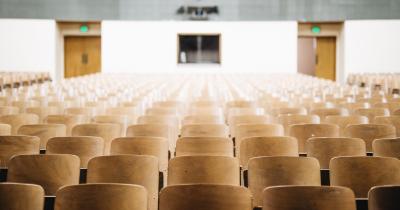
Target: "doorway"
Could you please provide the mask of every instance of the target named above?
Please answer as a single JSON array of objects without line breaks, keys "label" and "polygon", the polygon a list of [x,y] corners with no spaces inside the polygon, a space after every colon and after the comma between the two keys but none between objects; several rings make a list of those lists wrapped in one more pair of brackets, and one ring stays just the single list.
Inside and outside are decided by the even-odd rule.
[{"label": "doorway", "polygon": [[298,27],[298,73],[300,73],[334,81],[338,80],[339,82],[343,82],[344,75],[343,70],[344,69],[343,62],[343,22],[299,22]]},{"label": "doorway", "polygon": [[96,73],[101,71],[101,36],[64,36],[64,78],[67,78],[81,76]]},{"label": "doorway", "polygon": [[298,72],[304,74],[318,77],[319,78],[327,79],[335,81],[336,77],[336,37],[298,37]]}]

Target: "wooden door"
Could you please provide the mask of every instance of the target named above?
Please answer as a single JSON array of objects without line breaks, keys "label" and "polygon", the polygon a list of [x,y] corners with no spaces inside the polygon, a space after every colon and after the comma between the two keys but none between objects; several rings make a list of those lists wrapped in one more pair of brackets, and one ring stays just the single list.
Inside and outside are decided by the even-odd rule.
[{"label": "wooden door", "polygon": [[317,37],[316,63],[315,74],[316,77],[327,79],[335,81],[336,77],[336,37]]},{"label": "wooden door", "polygon": [[64,43],[65,67],[64,73],[64,77],[67,78],[85,75],[95,73],[101,71],[101,38],[98,36],[72,36],[68,37],[65,37]]}]

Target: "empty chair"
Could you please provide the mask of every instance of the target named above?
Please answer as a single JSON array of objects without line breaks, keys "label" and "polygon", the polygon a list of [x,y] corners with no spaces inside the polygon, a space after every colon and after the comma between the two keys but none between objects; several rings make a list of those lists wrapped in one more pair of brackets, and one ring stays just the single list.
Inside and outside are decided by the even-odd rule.
[{"label": "empty chair", "polygon": [[48,140],[46,150],[46,154],[70,154],[78,156],[80,160],[80,168],[87,168],[87,165],[90,159],[94,157],[100,156],[104,154],[104,141],[101,137],[87,136],[77,136],[75,137],[55,137]]},{"label": "empty chair", "polygon": [[9,124],[11,127],[11,133],[12,135],[16,135],[20,127],[23,125],[37,124],[39,123],[39,119],[37,115],[33,114],[18,114],[16,115],[8,115],[0,116],[0,123],[7,124]]},{"label": "empty chair", "polygon": [[389,109],[389,110],[392,114],[395,110],[400,109],[400,102],[390,102],[386,103],[378,103],[373,105],[374,107],[381,108],[385,108]]},{"label": "empty chair", "polygon": [[339,137],[339,128],[337,125],[329,124],[296,124],[289,127],[289,135],[294,137],[297,138],[299,147],[299,152],[302,153],[306,152],[306,147],[305,149],[306,142],[309,138],[314,137]]},{"label": "empty chair", "polygon": [[371,210],[396,210],[400,209],[400,185],[394,185],[390,186],[379,186],[371,188],[371,189],[368,194],[368,209]]},{"label": "empty chair", "polygon": [[18,130],[18,134],[23,135],[35,136],[39,137],[40,141],[40,149],[46,149],[46,145],[49,139],[55,137],[62,137],[66,136],[66,126],[62,124],[35,124],[31,125],[25,125],[21,126]]},{"label": "empty chair", "polygon": [[318,124],[320,123],[320,119],[319,116],[315,115],[280,115],[279,117],[278,115],[277,121],[278,123],[283,125],[285,133],[285,135],[289,135],[289,128],[291,125],[298,124]]},{"label": "empty chair", "polygon": [[92,158],[88,164],[87,179],[87,183],[112,183],[135,184],[140,185],[145,187],[148,193],[148,204],[149,210],[156,210],[158,205],[158,190],[159,176],[158,161],[156,157],[139,155],[117,155],[113,156],[105,156]]},{"label": "empty chair", "polygon": [[237,116],[234,116],[230,117],[229,122],[229,127],[231,136],[235,137],[236,136],[235,129],[237,125],[242,124],[263,124],[270,123],[271,121],[270,117],[266,115],[241,115]]},{"label": "empty chair", "polygon": [[168,170],[168,185],[187,184],[205,183],[214,184],[218,184],[239,185],[240,181],[239,168],[238,160],[232,157],[220,156],[182,156],[180,157],[176,157],[170,160]]},{"label": "empty chair", "polygon": [[395,112],[394,110],[392,114],[397,116],[400,115],[400,109],[396,109]]},{"label": "empty chair", "polygon": [[86,210],[90,209],[103,210],[109,210],[113,209],[124,210],[148,210],[147,205],[147,194],[146,190],[143,186],[127,184],[119,184],[112,183],[108,184],[88,184],[68,186],[64,187],[56,193],[55,210]]},{"label": "empty chair", "polygon": [[126,116],[127,120],[127,126],[131,125],[136,123],[138,113],[138,109],[135,107],[114,107],[106,109],[106,113],[112,115],[119,115]]},{"label": "empty chair", "polygon": [[227,125],[222,124],[192,124],[190,125],[186,125],[182,126],[181,132],[181,136],[184,137],[228,137],[229,134]]},{"label": "empty chair", "polygon": [[377,139],[373,141],[372,146],[374,156],[388,157],[392,157],[400,159],[400,138],[388,138],[386,139]]},{"label": "empty chair", "polygon": [[271,110],[270,112],[273,116],[286,115],[307,115],[307,109],[303,107],[283,107],[281,108],[276,108]]},{"label": "empty chair", "polygon": [[174,151],[175,147],[175,143],[176,139],[171,136],[171,127],[166,124],[141,124],[137,125],[132,125],[127,128],[127,131],[126,136],[129,137],[143,136],[148,137],[159,137],[163,138],[168,139],[169,147],[169,151]]},{"label": "empty chair", "polygon": [[362,116],[354,115],[352,116],[327,116],[325,119],[325,123],[334,124],[339,126],[340,132],[339,136],[345,136],[345,129],[348,125],[355,124],[368,124],[369,122],[367,117],[366,116]]},{"label": "empty chair", "polygon": [[99,115],[94,117],[93,118],[93,122],[98,123],[105,123],[116,124],[120,125],[121,129],[121,132],[120,137],[125,136],[126,129],[128,124],[127,117],[122,115]]},{"label": "empty chair", "polygon": [[228,156],[233,157],[233,142],[227,139],[222,140],[219,138],[206,137],[203,139],[199,139],[203,137],[197,137],[193,138],[189,137],[184,137],[177,140],[176,149],[176,156],[181,156],[204,155]]},{"label": "empty chair", "polygon": [[48,117],[44,119],[45,124],[46,123],[53,124],[63,124],[66,126],[67,132],[67,136],[71,136],[72,130],[73,127],[79,124],[87,123],[88,122],[84,115],[49,115]]},{"label": "empty chair", "polygon": [[347,126],[345,130],[346,136],[356,138],[360,138],[364,140],[366,144],[367,153],[368,152],[372,152],[372,144],[373,140],[377,139],[386,138],[395,138],[396,136],[396,132],[395,127],[391,125],[379,124],[359,124],[355,125],[351,125]]},{"label": "empty chair", "polygon": [[121,129],[120,125],[116,124],[109,124],[103,123],[105,124],[84,124],[76,125],[72,130],[72,136],[94,136],[101,137],[104,141],[104,154],[106,155],[110,154],[111,141],[115,138],[119,137],[121,133]]},{"label": "empty chair", "polygon": [[49,115],[55,115],[60,114],[59,111],[60,110],[56,107],[48,106],[50,107],[30,107],[26,108],[26,113],[36,114],[39,118],[39,122],[42,123],[43,123],[45,118]]},{"label": "empty chair", "polygon": [[46,195],[55,195],[56,191],[62,186],[78,184],[79,182],[79,157],[72,155],[67,155],[63,154],[61,155],[21,155],[13,157],[9,162],[8,167],[7,182],[13,182],[28,183],[41,185],[44,189]]},{"label": "empty chair", "polygon": [[12,131],[11,126],[12,125],[6,124],[0,124],[0,135],[11,135],[11,129]]},{"label": "empty chair", "polygon": [[223,124],[225,123],[223,118],[222,116],[214,115],[193,115],[189,116],[186,116],[182,121],[182,125],[197,124]]},{"label": "empty chair", "polygon": [[356,198],[367,198],[368,191],[375,186],[395,184],[400,184],[400,160],[394,158],[380,157],[336,157],[331,160],[330,165],[330,183],[334,186],[343,186],[351,188],[354,191]]},{"label": "empty chair", "polygon": [[170,115],[177,116],[179,115],[179,111],[174,107],[154,107],[146,110],[146,115]]},{"label": "empty chair", "polygon": [[19,109],[18,107],[10,106],[0,106],[0,116],[3,115],[14,115],[19,113]]},{"label": "empty chair", "polygon": [[379,117],[375,117],[374,123],[379,124],[388,124],[393,125],[396,129],[396,133],[397,137],[400,137],[400,116],[377,116]]},{"label": "empty chair", "polygon": [[262,192],[266,187],[282,185],[308,185],[317,186],[321,185],[320,171],[320,167],[317,159],[305,157],[256,157],[250,159],[248,163],[248,180],[249,188],[254,198],[253,206],[262,206]]},{"label": "empty chair", "polygon": [[246,188],[239,186],[222,185],[204,184],[190,184],[186,185],[179,185],[169,186],[163,189],[160,193],[160,210],[183,210],[187,209],[196,210],[252,210],[252,197],[250,191]]},{"label": "empty chair", "polygon": [[224,113],[223,112],[221,108],[217,106],[199,106],[193,105],[195,106],[190,106],[190,108],[188,112],[188,114],[195,116],[200,115],[209,115],[220,116],[223,118]]},{"label": "empty chair", "polygon": [[333,186],[277,186],[266,188],[263,192],[263,210],[356,210],[356,204],[354,194],[351,189],[343,187]]},{"label": "empty chair", "polygon": [[44,191],[42,187],[38,185],[29,184],[15,183],[0,183],[0,209],[5,210],[43,210],[44,206]]},{"label": "empty chair", "polygon": [[65,114],[68,115],[81,115],[85,116],[89,118],[93,117],[96,113],[95,112],[95,108],[91,107],[72,107],[70,108],[66,108],[65,110]]},{"label": "empty chair", "polygon": [[252,137],[246,138],[241,141],[239,156],[240,165],[247,170],[247,164],[250,159],[254,157],[267,156],[299,156],[298,149],[297,139],[292,137],[282,136],[280,137]]},{"label": "empty chair", "polygon": [[0,167],[7,167],[7,165],[9,161],[12,157],[16,155],[29,154],[39,154],[39,150],[40,140],[38,137],[32,136],[7,136],[3,135],[5,136],[0,136]]},{"label": "empty chair", "polygon": [[158,158],[159,170],[166,173],[168,166],[168,141],[166,138],[158,137],[151,137],[139,136],[137,137],[127,137],[117,138],[112,141],[111,148],[111,154],[114,155],[124,154],[139,155],[150,155]]},{"label": "empty chair", "polygon": [[13,101],[11,102],[11,106],[14,106],[19,108],[20,113],[25,113],[27,107],[36,107],[40,106],[40,103],[37,101],[33,100],[30,100],[26,101]]},{"label": "empty chair", "polygon": [[349,113],[347,109],[341,108],[318,108],[320,109],[315,109],[311,110],[310,114],[314,114],[319,116],[321,121],[324,122],[325,122],[325,118],[328,116],[345,116],[349,115]]},{"label": "empty chair", "polygon": [[140,116],[138,119],[138,124],[164,124],[169,126],[169,134],[171,138],[175,138],[178,136],[179,130],[179,120],[177,116],[169,115],[147,115],[143,116]]},{"label": "empty chair", "polygon": [[236,134],[235,140],[235,144],[237,149],[236,152],[238,153],[240,150],[240,146],[241,142],[244,138],[253,137],[259,137],[278,136],[282,136],[284,135],[284,131],[282,125],[278,124],[240,124],[236,126],[235,131],[235,136]]},{"label": "empty chair", "polygon": [[380,116],[390,116],[390,111],[388,109],[384,108],[363,108],[355,110],[354,114],[359,115],[365,116],[368,117],[369,121],[369,122],[373,122],[375,118],[375,117]]},{"label": "empty chair", "polygon": [[366,156],[366,147],[365,142],[361,139],[357,138],[335,137],[314,137],[316,138],[311,138],[307,140],[306,147],[307,156],[316,158],[319,162],[322,169],[329,169],[329,164],[331,159],[335,157],[342,156]]}]

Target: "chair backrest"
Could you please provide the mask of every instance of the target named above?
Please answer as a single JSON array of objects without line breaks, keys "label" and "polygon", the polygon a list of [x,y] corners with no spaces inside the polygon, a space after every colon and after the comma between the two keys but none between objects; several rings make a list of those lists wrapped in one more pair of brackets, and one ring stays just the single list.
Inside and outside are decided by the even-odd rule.
[{"label": "chair backrest", "polygon": [[264,190],[263,195],[263,210],[336,210],[356,210],[356,204],[354,194],[349,188],[333,186],[277,186],[275,187],[270,187]]},{"label": "chair backrest", "polygon": [[283,107],[281,108],[275,108],[270,111],[270,112],[273,116],[286,115],[307,115],[307,109],[303,107]]},{"label": "chair backrest", "polygon": [[121,137],[125,136],[128,123],[127,117],[123,115],[99,115],[93,117],[93,122],[98,123],[107,123],[116,124],[120,125],[121,129],[121,133],[120,135]]},{"label": "chair backrest", "polygon": [[390,116],[390,111],[388,109],[384,108],[363,108],[355,110],[354,114],[360,115],[368,117],[369,121],[369,122],[373,122],[375,117],[380,116]]},{"label": "chair backrest", "polygon": [[298,124],[316,124],[320,123],[320,119],[318,115],[281,115],[277,117],[277,122],[283,125],[285,131],[285,135],[289,135],[289,128],[291,125]]},{"label": "chair backrest", "polygon": [[306,147],[307,157],[313,157],[319,160],[320,165],[322,169],[329,169],[329,164],[331,159],[335,157],[342,156],[366,156],[366,149],[365,142],[361,139],[357,138],[337,137],[314,137],[316,138],[311,138],[307,140]]},{"label": "chair backrest", "polygon": [[180,157],[175,157],[169,161],[168,174],[168,185],[187,184],[205,183],[216,184],[220,184],[239,185],[240,181],[239,168],[238,160],[232,157],[220,156],[182,156]]},{"label": "chair backrest", "polygon": [[65,114],[68,115],[83,115],[89,118],[93,117],[96,113],[95,112],[95,108],[91,107],[70,107],[65,109]]},{"label": "chair backrest", "polygon": [[22,125],[18,130],[18,134],[21,135],[37,136],[40,140],[40,149],[46,149],[46,146],[49,139],[55,137],[62,137],[66,136],[66,126],[62,124],[34,124],[30,125]]},{"label": "chair backrest", "polygon": [[225,140],[209,138],[205,138],[201,140],[193,138],[188,137],[184,137],[177,140],[176,149],[176,156],[183,156],[204,155],[227,156],[233,157],[233,142],[229,140]]},{"label": "chair backrest", "polygon": [[223,117],[218,115],[192,115],[190,116],[186,116],[182,121],[182,125],[197,124],[223,124],[225,123]]},{"label": "chair backrest", "polygon": [[373,140],[377,139],[386,138],[395,138],[396,136],[396,132],[395,127],[391,125],[381,124],[357,124],[353,125],[350,125],[346,127],[345,132],[346,136],[356,138],[360,138],[364,140],[366,144],[367,153],[368,152],[372,152],[372,144]]},{"label": "chair backrest", "polygon": [[89,210],[87,209],[106,210],[114,209],[123,210],[148,210],[147,203],[147,194],[146,190],[143,186],[127,184],[119,184],[112,183],[108,184],[90,184],[67,186],[59,190],[56,195],[55,210]]},{"label": "chair backrest", "polygon": [[345,129],[348,125],[355,124],[368,124],[369,122],[367,117],[365,116],[351,115],[353,116],[327,116],[325,119],[325,123],[338,125],[340,130],[340,135],[341,137],[345,136]]},{"label": "chair backrest", "polygon": [[240,186],[205,184],[190,184],[186,185],[179,185],[169,186],[163,189],[160,194],[160,210],[182,210],[186,209],[197,210],[252,210],[251,194],[248,189]]},{"label": "chair backrest", "polygon": [[79,183],[79,172],[80,174],[79,166],[80,162],[78,157],[73,155],[67,155],[63,154],[61,155],[21,155],[13,157],[9,162],[8,167],[7,182],[13,182],[28,183],[41,185],[44,189],[46,195],[54,195],[59,188],[63,186],[77,184]]},{"label": "chair backrest", "polygon": [[101,137],[104,141],[104,154],[106,155],[110,154],[110,149],[112,140],[120,136],[121,134],[121,129],[120,125],[116,124],[109,124],[103,123],[101,124],[84,124],[76,125],[72,130],[72,136],[94,136]]},{"label": "chair backrest", "polygon": [[371,210],[396,210],[400,209],[400,202],[399,198],[400,194],[400,185],[394,185],[392,186],[379,186],[371,188],[371,189],[368,194],[368,209]]},{"label": "chair backrest", "polygon": [[158,190],[159,176],[158,161],[156,157],[139,155],[117,155],[113,156],[109,156],[95,157],[89,161],[87,175],[87,183],[112,183],[135,184],[140,185],[145,187],[148,193],[148,204],[149,210],[157,210],[158,202]]},{"label": "chair backrest", "polygon": [[46,149],[46,154],[70,154],[78,156],[80,160],[80,168],[87,168],[88,161],[93,157],[100,156],[104,154],[104,141],[101,137],[87,136],[78,136],[74,137],[56,137],[49,139]]},{"label": "chair backrest", "polygon": [[12,131],[11,125],[7,124],[0,124],[0,135],[11,135],[11,129]]},{"label": "chair backrest", "polygon": [[399,137],[400,137],[400,116],[377,116],[379,117],[375,117],[374,123],[379,124],[388,124],[393,125],[396,129],[396,136]]},{"label": "chair backrest", "polygon": [[266,187],[282,185],[308,185],[317,186],[321,185],[320,171],[320,167],[317,159],[305,157],[256,157],[250,159],[248,163],[248,180],[249,188],[254,197],[253,206],[262,206],[262,192]]},{"label": "chair backrest", "polygon": [[366,198],[367,194],[371,187],[383,185],[400,184],[400,160],[394,158],[380,157],[336,157],[331,160],[330,165],[330,185],[350,187],[354,192],[357,198]]},{"label": "chair backrest", "polygon": [[46,107],[30,107],[26,108],[26,113],[36,114],[39,118],[39,122],[42,123],[43,123],[45,118],[49,115],[55,115],[60,114],[59,111],[60,110],[56,107],[50,106]]},{"label": "chair backrest", "polygon": [[39,154],[39,150],[40,140],[38,137],[32,136],[0,136],[0,167],[7,167],[9,161],[13,156],[25,154]]},{"label": "chair backrest", "polygon": [[230,117],[229,122],[230,132],[231,136],[235,137],[236,136],[235,129],[237,125],[242,124],[263,124],[270,123],[271,121],[270,117],[266,115],[241,115],[237,116],[234,116]]},{"label": "chair backrest", "polygon": [[0,116],[0,123],[7,124],[9,124],[11,127],[11,133],[12,135],[16,135],[20,127],[23,125],[38,124],[39,122],[39,118],[37,115],[33,114],[17,114],[15,115],[6,115]]},{"label": "chair backrest", "polygon": [[324,122],[325,122],[325,118],[328,116],[345,116],[349,115],[349,113],[347,109],[343,108],[317,108],[319,109],[314,109],[309,113],[319,116],[321,121]]},{"label": "chair backrest", "polygon": [[390,138],[386,139],[378,139],[374,140],[372,144],[373,154],[374,156],[387,157],[392,157],[400,159],[400,138]]},{"label": "chair backrest", "polygon": [[293,137],[297,138],[299,147],[299,152],[306,152],[306,147],[305,149],[306,142],[309,138],[314,137],[339,137],[339,126],[332,124],[294,124],[296,125],[291,125],[289,128],[289,135]]},{"label": "chair backrest", "polygon": [[43,210],[44,206],[44,191],[42,187],[38,185],[29,184],[13,183],[0,183],[0,208],[6,210]]},{"label": "chair backrest", "polygon": [[19,108],[14,106],[0,106],[0,116],[5,115],[14,115],[19,113]]},{"label": "chair backrest", "polygon": [[66,126],[67,132],[67,136],[71,136],[72,130],[72,128],[79,124],[88,123],[87,118],[83,115],[48,115],[44,120],[45,123],[54,124],[63,124]]},{"label": "chair backrest", "polygon": [[247,168],[247,164],[250,159],[254,157],[267,156],[299,156],[298,149],[297,139],[292,137],[284,136],[276,137],[252,137],[246,138],[241,141],[239,156],[240,165],[244,168]]},{"label": "chair backrest", "polygon": [[168,141],[166,138],[158,137],[151,137],[139,136],[137,137],[129,137],[117,138],[112,141],[111,150],[111,154],[114,155],[126,154],[135,155],[150,155],[158,158],[159,168],[160,171],[166,172],[168,167]]},{"label": "chair backrest", "polygon": [[136,107],[111,107],[113,108],[108,108],[106,111],[107,114],[114,115],[122,115],[127,117],[127,126],[131,125],[136,123],[137,119],[138,112]]},{"label": "chair backrest", "polygon": [[279,136],[283,136],[284,134],[284,130],[282,125],[278,124],[240,124],[236,126],[235,131],[236,136],[235,139],[236,153],[239,153],[240,149],[241,141],[246,138],[253,137],[262,137]]},{"label": "chair backrest", "polygon": [[182,126],[181,132],[181,136],[184,137],[228,137],[229,133],[228,128],[226,125],[222,124],[189,124],[191,125],[186,125]]}]

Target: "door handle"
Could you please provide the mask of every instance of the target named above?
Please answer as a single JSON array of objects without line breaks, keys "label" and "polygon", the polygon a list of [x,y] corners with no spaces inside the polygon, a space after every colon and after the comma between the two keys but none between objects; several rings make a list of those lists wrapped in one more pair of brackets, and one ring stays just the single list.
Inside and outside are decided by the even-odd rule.
[{"label": "door handle", "polygon": [[81,56],[81,63],[86,65],[87,63],[88,65],[88,54],[87,53],[83,53]]}]

